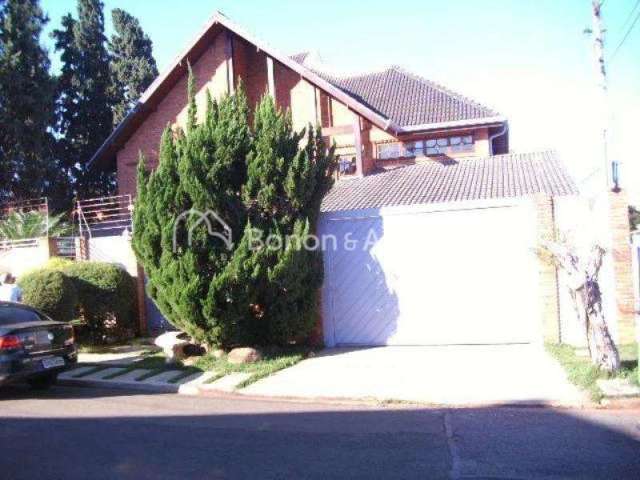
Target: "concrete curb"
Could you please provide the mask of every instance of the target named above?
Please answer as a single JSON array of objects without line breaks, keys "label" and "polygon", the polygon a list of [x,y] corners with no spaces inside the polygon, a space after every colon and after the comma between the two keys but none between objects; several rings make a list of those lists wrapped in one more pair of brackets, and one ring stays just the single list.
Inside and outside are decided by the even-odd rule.
[{"label": "concrete curb", "polygon": [[640,399],[628,399],[617,401],[608,401],[602,404],[587,403],[570,405],[568,404],[535,402],[467,404],[461,405],[436,404],[423,402],[398,401],[391,399],[381,400],[373,398],[273,396],[246,394],[240,390],[232,391],[217,389],[213,389],[209,386],[180,385],[168,384],[153,384],[141,382],[118,382],[114,380],[100,380],[60,379],[57,384],[65,386],[96,388],[106,388],[153,393],[178,394],[214,398],[232,398],[246,400],[300,403],[304,404],[319,403],[331,405],[370,406],[390,408],[413,408],[417,407],[433,409],[445,409],[494,408],[546,408],[569,409],[633,409],[640,408]]},{"label": "concrete curb", "polygon": [[529,401],[497,403],[493,402],[461,404],[442,404],[425,402],[390,399],[379,399],[372,397],[300,397],[292,396],[262,395],[250,393],[245,393],[241,390],[230,392],[199,387],[197,395],[207,397],[232,397],[247,400],[301,403],[317,403],[333,405],[372,406],[391,408],[416,407],[434,409],[449,409],[453,410],[460,409],[487,408],[507,408],[511,409],[524,408],[545,408],[568,409],[586,409],[603,408],[602,406],[588,401],[575,404],[556,402]]}]

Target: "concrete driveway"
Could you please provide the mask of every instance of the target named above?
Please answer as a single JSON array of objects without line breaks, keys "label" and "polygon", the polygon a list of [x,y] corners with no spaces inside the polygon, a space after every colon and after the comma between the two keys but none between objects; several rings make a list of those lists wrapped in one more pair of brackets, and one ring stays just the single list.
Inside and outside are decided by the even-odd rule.
[{"label": "concrete driveway", "polygon": [[399,347],[385,347],[350,349],[327,349],[316,356],[254,384],[241,391],[246,394],[292,397],[325,398],[367,398],[379,400],[399,400],[448,405],[528,404],[578,405],[584,403],[585,396],[567,381],[564,370],[540,345],[492,345],[485,346]]}]

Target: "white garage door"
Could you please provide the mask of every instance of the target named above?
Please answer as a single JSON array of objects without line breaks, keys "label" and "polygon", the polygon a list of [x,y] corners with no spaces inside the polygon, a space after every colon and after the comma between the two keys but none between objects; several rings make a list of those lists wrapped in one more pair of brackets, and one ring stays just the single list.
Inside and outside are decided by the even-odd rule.
[{"label": "white garage door", "polygon": [[323,290],[323,312],[326,345],[421,345],[527,343],[539,338],[538,281],[537,259],[533,250],[535,245],[535,221],[530,203],[518,203],[505,206],[476,206],[438,208],[388,209],[381,212],[350,212],[324,215],[320,224],[321,234],[336,236],[335,247],[325,236],[325,286]]}]

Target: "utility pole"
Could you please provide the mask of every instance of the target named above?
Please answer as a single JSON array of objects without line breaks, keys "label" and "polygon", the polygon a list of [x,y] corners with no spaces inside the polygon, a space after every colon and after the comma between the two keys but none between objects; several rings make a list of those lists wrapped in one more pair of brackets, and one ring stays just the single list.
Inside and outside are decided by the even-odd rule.
[{"label": "utility pole", "polygon": [[607,82],[607,73],[604,55],[604,43],[605,29],[603,28],[602,13],[603,0],[592,0],[592,31],[595,66],[599,90],[600,94],[597,108],[602,128],[602,165],[604,169],[602,177],[606,190],[610,189],[612,185],[611,178],[611,166],[608,157],[608,138],[609,116]]}]

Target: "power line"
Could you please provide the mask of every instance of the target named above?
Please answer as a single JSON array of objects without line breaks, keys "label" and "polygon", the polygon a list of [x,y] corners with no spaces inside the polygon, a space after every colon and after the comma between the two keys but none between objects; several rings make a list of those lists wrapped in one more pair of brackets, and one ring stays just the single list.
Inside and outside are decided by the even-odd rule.
[{"label": "power line", "polygon": [[[622,47],[637,23],[640,19],[640,12],[638,12],[630,26],[617,46],[614,51],[610,58],[610,62],[612,62],[621,48]],[[627,25],[629,20],[631,19],[634,13],[640,4],[640,0],[638,0],[628,16],[627,21],[625,21],[625,25]]]},{"label": "power line", "polygon": [[634,14],[636,10],[640,5],[640,0],[638,0],[629,13],[623,24],[619,29],[624,30],[628,25]]}]

